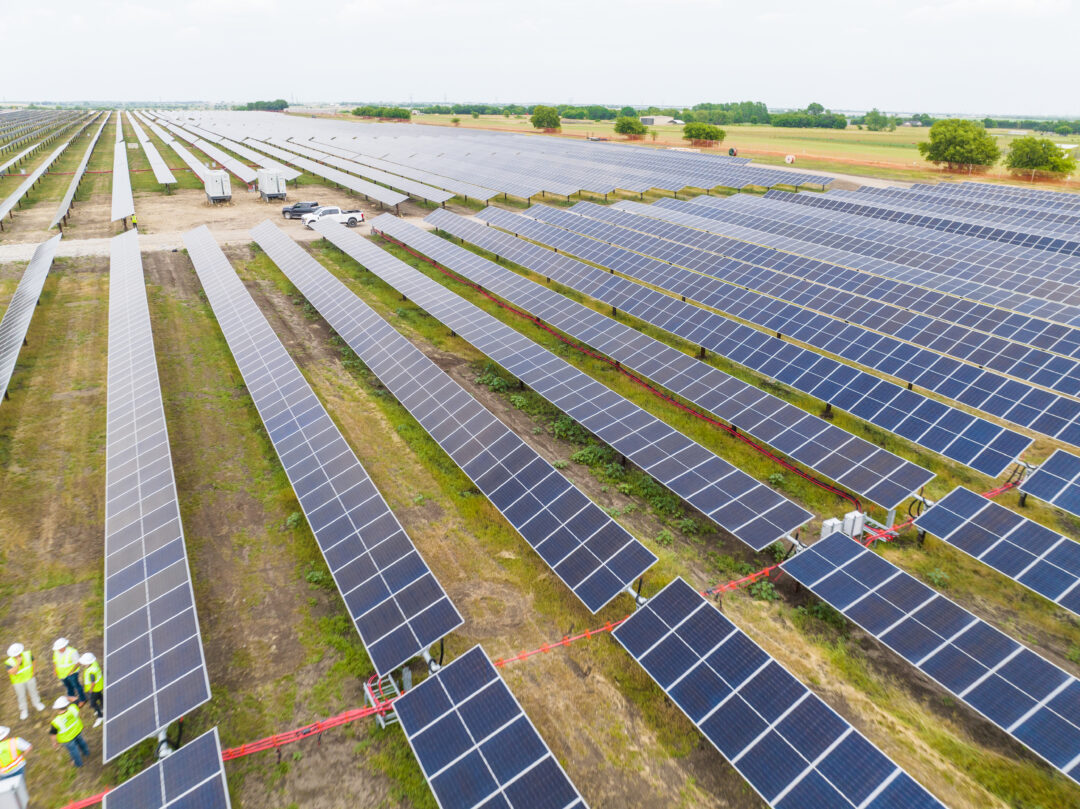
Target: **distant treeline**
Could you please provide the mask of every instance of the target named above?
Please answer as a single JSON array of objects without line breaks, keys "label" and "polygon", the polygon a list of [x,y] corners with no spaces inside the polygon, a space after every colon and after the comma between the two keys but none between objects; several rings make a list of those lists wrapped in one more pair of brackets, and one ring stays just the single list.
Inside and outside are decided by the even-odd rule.
[{"label": "distant treeline", "polygon": [[290,105],[286,99],[279,99],[269,101],[255,101],[246,103],[246,104],[234,107],[234,109],[243,110],[280,111],[285,109]]},{"label": "distant treeline", "polygon": [[1080,134],[1080,121],[1055,120],[1009,119],[994,119],[989,117],[982,120],[983,126],[987,128],[1022,129],[1029,129],[1041,132],[1053,132],[1060,135]]},{"label": "distant treeline", "polygon": [[357,116],[409,120],[411,117],[411,112],[408,108],[366,105],[357,107],[352,110],[352,114]]}]

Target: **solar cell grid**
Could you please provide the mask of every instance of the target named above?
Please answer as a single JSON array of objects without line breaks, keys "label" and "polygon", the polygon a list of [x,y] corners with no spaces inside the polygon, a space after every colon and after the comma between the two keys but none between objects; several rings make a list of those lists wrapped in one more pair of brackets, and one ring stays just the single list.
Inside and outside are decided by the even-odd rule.
[{"label": "solar cell grid", "polygon": [[1055,532],[963,487],[958,487],[943,499],[935,503],[914,522],[917,527],[983,562],[992,568],[1076,614],[1080,613],[1080,545]]},{"label": "solar cell grid", "polygon": [[[658,481],[752,548],[763,549],[809,520],[809,512],[749,476],[536,343],[395,258],[365,266],[504,368]],[[347,252],[363,239],[342,228],[316,228]],[[373,221],[373,229],[390,228],[399,220],[387,214]]]},{"label": "solar cell grid", "polygon": [[[1080,287],[1045,278],[1045,273],[1033,275],[994,267],[965,252],[942,253],[949,248],[878,229],[846,225],[836,217],[830,219],[803,216],[785,217],[780,213],[793,207],[758,198],[758,205],[711,205],[699,198],[690,201],[665,199],[649,206],[625,200],[612,207],[706,231],[721,232],[883,276],[887,279],[961,297],[976,304],[1072,327],[1080,325]],[[796,214],[810,209],[797,208]]]},{"label": "solar cell grid", "polygon": [[1020,490],[1075,515],[1080,516],[1080,458],[1070,454],[1063,450],[1058,450],[1021,482]]},{"label": "solar cell grid", "polygon": [[[584,258],[629,276],[632,281],[610,273],[602,273],[604,280],[589,279],[575,288],[725,357],[818,398],[929,449],[994,477],[1002,473],[1032,441],[1023,436],[837,361],[700,308],[686,301],[702,294],[699,277],[603,244],[500,209],[486,208],[478,218],[523,237]],[[667,285],[683,301],[634,282],[656,283],[661,278],[671,278]],[[548,250],[553,265],[561,258]],[[753,321],[753,310],[743,314]],[[577,262],[591,274],[594,269]]]},{"label": "solar cell grid", "polygon": [[470,809],[474,807],[513,809],[586,809],[584,801],[482,649],[478,645],[394,701],[394,710],[441,809]]},{"label": "solar cell grid", "polygon": [[5,399],[32,317],[61,238],[59,234],[37,246],[0,320],[0,405]]},{"label": "solar cell grid", "polygon": [[[850,435],[809,414],[635,330],[405,222],[384,221],[384,231],[486,289],[523,308],[570,335],[581,340],[629,368],[648,369],[646,375],[752,435],[765,435],[771,445],[784,448],[785,453],[887,508],[893,508],[932,478],[934,474]],[[441,209],[428,217],[427,222],[510,259],[529,265],[531,257],[556,259],[555,254]],[[562,273],[553,261],[547,261],[537,270],[562,283],[581,286],[580,278],[567,277],[576,267]],[[606,280],[600,270],[581,267],[579,272]],[[565,265],[573,260],[559,257]]]},{"label": "solar cell grid", "polygon": [[[743,261],[768,271],[755,274],[754,286],[774,286],[773,273],[789,286],[797,278],[813,283],[792,285],[805,305],[841,308],[847,319],[886,334],[1019,376],[1033,373],[1056,355],[1074,358],[1080,355],[1080,330],[1047,320],[972,301],[957,295],[858,270],[750,240],[742,228],[725,228],[716,223],[707,232],[698,227],[657,219],[641,213],[646,207],[630,202],[617,209],[583,202],[573,207],[572,212],[671,242],[666,248],[681,258],[688,257],[682,245]],[[952,324],[949,341],[941,337],[939,323]],[[749,273],[732,281],[744,285],[750,283]],[[1022,354],[1015,349],[1021,344],[1032,349]]]},{"label": "solar cell grid", "polygon": [[[760,306],[790,304],[795,308],[783,312],[787,317],[805,317],[804,311],[825,316],[821,328],[827,329],[848,324],[858,328],[863,341],[874,344],[874,352],[891,356],[914,348],[918,353],[908,362],[926,370],[936,368],[949,358],[1019,379],[1070,396],[1080,393],[1080,363],[1074,359],[1003,338],[1014,336],[1030,339],[1020,323],[1012,334],[993,335],[856,294],[855,290],[832,288],[815,279],[829,279],[841,271],[822,262],[672,225],[657,225],[653,220],[624,212],[612,212],[590,203],[581,203],[568,212],[534,205],[527,215],[623,249],[689,270],[722,283],[714,288],[719,295],[747,297],[752,295]],[[1080,349],[1080,332],[1054,327],[1065,334],[1052,347],[1069,352]],[[662,237],[629,229],[633,227],[665,230]],[[701,248],[685,244],[686,239],[706,242]],[[929,311],[936,313],[945,303],[939,299]],[[616,225],[588,215],[618,219]],[[956,362],[944,362],[944,367],[955,370]]]},{"label": "solar cell grid", "polygon": [[1072,779],[1080,783],[1080,725],[1075,707],[1080,696],[1079,681],[848,537],[837,532],[781,564],[784,571],[932,679]]},{"label": "solar cell grid", "polygon": [[191,741],[106,793],[102,800],[103,809],[230,809],[231,805],[223,765],[218,731],[216,727]]},{"label": "solar cell grid", "polygon": [[769,805],[782,809],[865,807],[873,809],[939,807],[943,806],[933,797],[680,578],[665,587],[612,633],[616,639]]},{"label": "solar cell grid", "polygon": [[[356,353],[583,603],[595,613],[652,565],[657,558],[546,462],[514,433],[290,239],[268,221],[251,231],[257,242]],[[379,261],[397,261],[362,238],[350,251],[356,259],[369,268]],[[337,238],[327,228],[322,231],[329,239]]]},{"label": "solar cell grid", "polygon": [[[748,321],[764,329],[810,345],[866,367],[899,378],[995,416],[1080,446],[1080,402],[947,356],[915,346],[840,319],[840,314],[826,315],[786,300],[779,299],[577,232],[589,226],[581,224],[582,216],[534,205],[525,215],[557,224],[542,242],[650,283]],[[1080,386],[1080,376],[1067,374],[1057,367],[1062,358],[1054,358],[1044,369],[1060,386]],[[968,443],[956,459],[966,463],[981,450],[977,442]]]},{"label": "solar cell grid", "polygon": [[353,621],[380,676],[421,653],[464,622],[366,472],[213,239],[205,226],[185,234],[183,239],[237,364]]},{"label": "solar cell grid", "polygon": [[126,143],[118,140],[114,147],[114,155],[112,179],[112,191],[111,220],[124,219],[134,213],[134,205],[128,167]]},{"label": "solar cell grid", "polygon": [[874,205],[819,195],[815,198],[804,195],[789,195],[792,203],[841,211],[859,216],[898,222],[953,233],[1045,251],[1060,253],[1069,256],[1080,256],[1080,240],[1059,235],[1041,228],[1023,227],[1019,229],[1008,226],[1002,227],[992,223],[973,222],[946,215],[892,209],[879,205]]},{"label": "solar cell grid", "polygon": [[137,232],[129,231],[111,240],[109,311],[105,520],[104,644],[105,709],[103,735],[103,756],[106,763],[211,698],[184,540],[158,375]]}]

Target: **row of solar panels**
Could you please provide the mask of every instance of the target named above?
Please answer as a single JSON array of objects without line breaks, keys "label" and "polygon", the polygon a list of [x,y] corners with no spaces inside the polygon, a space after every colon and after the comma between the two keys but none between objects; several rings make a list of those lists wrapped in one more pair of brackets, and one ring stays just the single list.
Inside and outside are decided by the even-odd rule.
[{"label": "row of solar panels", "polygon": [[[646,276],[656,285],[804,343],[944,395],[1004,419],[1080,446],[1080,403],[1065,391],[1055,393],[1035,385],[883,334],[849,320],[853,307],[845,308],[844,293],[833,295],[837,305],[828,314],[815,307],[805,282],[789,284],[782,289],[765,285],[761,292],[739,282],[751,280],[740,276],[731,279],[722,269],[726,261],[700,257],[690,248],[673,248],[671,242],[612,225],[583,213],[533,206],[525,215],[560,228],[561,239],[574,245],[564,249],[600,254],[608,266],[617,255],[619,271]],[[1033,373],[1035,381],[1070,391],[1080,380],[1063,366],[1075,363],[1058,356]],[[960,341],[952,334],[963,329],[943,326],[938,330],[944,343]],[[664,208],[651,212],[654,217],[665,217]],[[1027,352],[1017,346],[1012,359]],[[635,203],[617,203],[617,208]]]},{"label": "row of solar panels", "polygon": [[[802,772],[802,768],[797,772],[790,773],[787,781],[783,780],[785,774],[765,769],[763,762],[770,760],[768,756],[783,748],[774,746],[787,737],[776,728],[773,728],[778,738],[778,742],[773,742],[767,746],[763,744],[761,750],[757,750],[751,751],[749,747],[743,748],[732,748],[734,749],[744,751],[735,757],[737,762],[741,761],[746,769],[739,768],[747,775],[757,790],[771,800],[776,801],[776,805],[789,805],[780,802],[790,793],[797,795],[803,795],[805,790],[807,795],[830,794],[822,791],[825,790],[838,790],[841,794],[845,794],[842,789],[844,785],[830,782],[828,773],[832,772],[834,780],[836,777],[836,773],[840,772],[845,768],[837,766],[846,762],[843,757],[838,755],[835,762],[823,771],[819,769],[815,771],[813,767],[809,768],[806,773]],[[887,786],[896,780],[895,766],[885,761],[883,775],[889,776],[882,786]],[[847,743],[856,747],[851,751],[852,755],[858,753],[858,759],[865,762],[866,756],[865,750],[859,750],[858,739],[854,738],[850,738]],[[775,696],[786,698],[788,691],[785,689],[774,689],[776,684],[767,678],[763,678],[762,686],[769,684],[775,686],[771,690]],[[719,741],[710,734],[710,738],[720,747],[722,743],[726,745],[731,743],[726,736],[722,734]],[[902,790],[899,785],[895,788],[899,790],[901,795],[911,791],[912,787],[906,785],[906,780],[905,785]],[[353,236],[355,235],[338,228],[341,236]],[[756,759],[760,772],[750,768]],[[750,697],[740,694],[738,698],[742,701],[750,700]],[[441,773],[441,770],[431,771],[430,775],[434,778],[436,774]],[[801,804],[793,797],[791,805],[796,806]],[[271,225],[267,224],[260,227],[264,229],[269,228],[275,230]],[[733,701],[732,709],[741,704],[740,702]],[[110,367],[113,367],[112,355],[110,350]],[[850,728],[848,732],[844,732],[843,737],[848,738],[850,732]],[[858,805],[861,801],[854,801],[851,805]],[[425,765],[425,772],[429,771],[428,765]],[[746,694],[751,694],[752,690],[748,689]],[[269,238],[268,234],[263,234],[265,238]],[[912,800],[909,794],[906,800]],[[754,706],[751,701],[751,706],[756,708],[760,706]],[[135,235],[129,234],[129,239]],[[932,802],[925,805],[935,805]],[[292,278],[296,282],[295,274]],[[110,425],[112,421],[112,417],[110,415]],[[267,424],[268,430],[270,429],[270,424]],[[332,230],[332,225],[327,227]],[[381,340],[378,345],[383,345]],[[125,237],[117,237],[122,240]],[[264,243],[264,247],[270,246]],[[739,691],[738,686],[734,690]],[[766,720],[766,728],[769,724]],[[774,735],[770,732],[770,738]],[[505,789],[501,785],[499,789]],[[866,745],[864,739],[862,744]],[[849,766],[850,762],[844,765]],[[703,674],[706,669],[702,669]],[[713,671],[714,676],[717,672]],[[746,682],[751,681],[748,678]],[[913,788],[918,791],[917,787]],[[152,354],[152,346],[150,350]],[[865,778],[860,780],[865,781]],[[476,747],[479,745],[472,745]],[[721,747],[722,750],[726,749]]]},{"label": "row of solar panels", "polygon": [[[544,139],[497,135],[493,140],[480,133],[477,143],[469,139],[476,135],[435,129],[439,134],[420,134],[416,131],[319,121],[267,117],[256,114],[190,113],[181,122],[194,121],[198,129],[228,135],[237,141],[248,135],[260,140],[274,139],[289,140],[308,148],[315,144],[323,152],[363,165],[372,170],[477,199],[489,199],[492,191],[527,198],[544,192],[568,195],[584,190],[606,194],[618,188],[642,192],[656,187],[677,190],[689,185],[700,187],[793,184],[828,184],[826,178],[746,165],[745,160],[678,152],[661,152],[600,144],[594,145],[551,143]],[[404,189],[401,181],[384,177],[386,184]]]},{"label": "row of solar panels", "polygon": [[[662,686],[678,678],[661,682],[656,665],[670,671],[686,662],[682,657],[671,658],[667,651],[648,659],[634,637],[640,625],[651,631],[652,615],[662,614],[708,662],[686,684],[688,697],[698,693],[700,679],[707,670],[730,696],[728,708],[772,731],[765,740],[745,735],[744,726],[718,721],[702,730],[765,799],[781,807],[805,806],[811,795],[838,806],[940,806],[938,802],[877,750],[683,583],[668,588],[621,627],[616,635]],[[502,806],[534,806],[540,795],[551,795],[548,806],[579,806],[580,798],[540,741],[516,704],[497,680],[493,667],[479,650],[474,650],[396,701],[398,716],[442,807]],[[416,388],[402,387],[410,361],[395,360],[398,339],[410,353],[416,351],[383,321],[376,331],[359,325],[379,319],[356,296],[269,222],[252,231],[257,243],[394,394],[430,429],[424,417],[433,400],[445,399],[439,387]],[[340,225],[322,222],[316,228],[370,270],[440,317],[461,307],[436,309],[424,276]],[[775,756],[787,750],[794,754],[790,765],[777,770]],[[789,716],[792,701],[797,703],[798,716]],[[384,215],[375,225],[383,226],[393,219]],[[755,656],[758,662],[748,666],[747,655]],[[437,414],[436,425],[447,419]]]},{"label": "row of solar panels", "polygon": [[[585,293],[686,340],[818,398],[915,443],[993,477],[1000,475],[1032,441],[1027,437],[856,368],[696,306],[692,301],[723,310],[707,279],[692,272],[634,254],[521,215],[494,208],[483,210],[479,218],[511,233],[584,259],[594,266],[552,258],[544,254],[514,252],[526,267]],[[750,307],[730,313],[773,328],[774,322]],[[612,272],[598,275],[596,265]],[[551,276],[558,265],[559,275]]]},{"label": "row of solar panels", "polygon": [[68,129],[81,124],[75,132],[47,157],[31,172],[24,179],[7,198],[0,202],[0,222],[11,213],[31,189],[65,151],[71,143],[93,120],[93,116],[81,116],[78,120],[71,122],[51,136],[49,140],[59,136]]}]

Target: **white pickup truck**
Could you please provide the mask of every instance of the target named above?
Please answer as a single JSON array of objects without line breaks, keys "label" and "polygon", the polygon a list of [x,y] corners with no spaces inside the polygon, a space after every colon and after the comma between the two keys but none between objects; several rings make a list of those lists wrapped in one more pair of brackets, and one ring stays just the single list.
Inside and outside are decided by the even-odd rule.
[{"label": "white pickup truck", "polygon": [[304,225],[311,228],[316,221],[323,219],[329,219],[348,226],[353,227],[360,223],[366,221],[362,210],[344,210],[339,207],[329,206],[323,206],[310,213],[304,214],[301,218]]}]

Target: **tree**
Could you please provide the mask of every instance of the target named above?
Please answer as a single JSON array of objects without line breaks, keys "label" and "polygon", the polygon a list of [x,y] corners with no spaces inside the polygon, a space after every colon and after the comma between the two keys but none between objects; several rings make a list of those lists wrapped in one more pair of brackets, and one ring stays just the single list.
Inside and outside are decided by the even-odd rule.
[{"label": "tree", "polygon": [[806,111],[809,115],[813,116],[817,116],[822,114],[825,112],[825,108],[820,103],[814,102],[807,106]]},{"label": "tree", "polygon": [[890,117],[883,114],[876,107],[864,116],[863,122],[868,130],[874,131],[895,130],[895,122]]},{"label": "tree", "polygon": [[452,125],[456,126],[460,126],[461,121],[460,117],[451,117],[450,121]]},{"label": "tree", "polygon": [[620,117],[637,117],[637,112],[633,107],[629,106],[625,106],[619,110],[618,115]]},{"label": "tree", "polygon": [[1059,135],[1064,136],[1071,134],[1072,129],[1067,123],[1062,123],[1055,127],[1054,132]]},{"label": "tree", "polygon": [[1013,141],[1005,161],[1008,168],[1015,172],[1029,172],[1032,180],[1038,172],[1057,175],[1068,175],[1076,170],[1076,160],[1054,144],[1050,139],[1025,136]]},{"label": "tree", "polygon": [[629,116],[620,116],[615,120],[614,130],[617,134],[630,135],[643,135],[647,132],[646,128],[637,117]]},{"label": "tree", "polygon": [[699,122],[690,122],[684,125],[682,137],[688,140],[722,142],[725,136],[725,132],[718,127],[713,125]]},{"label": "tree", "polygon": [[473,119],[477,119],[480,117],[480,113],[476,111],[471,112],[471,116]]},{"label": "tree", "polygon": [[530,120],[534,128],[541,129],[557,129],[561,128],[560,116],[557,109],[549,106],[537,105],[533,110]]},{"label": "tree", "polygon": [[994,139],[983,126],[974,121],[959,119],[939,120],[930,127],[929,140],[918,144],[919,151],[928,160],[936,164],[947,164],[949,169],[965,167],[970,170],[976,166],[987,167],[996,163],[1000,157],[1001,153]]}]

